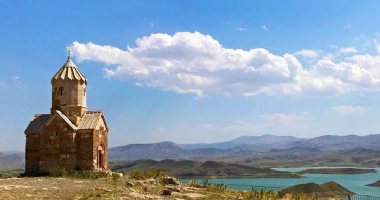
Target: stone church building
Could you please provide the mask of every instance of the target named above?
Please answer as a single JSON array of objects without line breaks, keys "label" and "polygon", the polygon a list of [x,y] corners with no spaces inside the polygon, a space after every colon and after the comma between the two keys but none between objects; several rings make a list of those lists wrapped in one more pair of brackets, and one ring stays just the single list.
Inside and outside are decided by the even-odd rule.
[{"label": "stone church building", "polygon": [[61,168],[79,170],[100,170],[108,168],[108,127],[103,114],[101,111],[88,111],[86,104],[86,96],[87,80],[73,62],[70,55],[66,62],[53,77],[51,80],[52,88],[52,104],[50,114],[35,114],[25,131],[26,139],[25,166],[26,173],[47,173],[50,169],[58,167]]}]

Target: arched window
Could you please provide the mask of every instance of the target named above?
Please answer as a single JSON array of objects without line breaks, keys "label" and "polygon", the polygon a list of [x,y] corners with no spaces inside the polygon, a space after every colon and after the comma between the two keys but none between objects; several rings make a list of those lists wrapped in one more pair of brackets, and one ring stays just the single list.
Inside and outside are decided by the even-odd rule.
[{"label": "arched window", "polygon": [[61,97],[63,94],[63,87],[61,87],[59,88],[60,94]]}]

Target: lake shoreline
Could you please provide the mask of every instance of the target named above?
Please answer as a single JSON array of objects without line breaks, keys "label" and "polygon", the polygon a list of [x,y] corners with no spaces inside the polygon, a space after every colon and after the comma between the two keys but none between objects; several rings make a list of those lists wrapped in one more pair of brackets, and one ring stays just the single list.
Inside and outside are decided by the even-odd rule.
[{"label": "lake shoreline", "polygon": [[306,169],[299,172],[297,173],[306,174],[361,174],[370,173],[374,173],[378,172],[374,169],[372,168],[309,168],[311,169]]},{"label": "lake shoreline", "polygon": [[305,177],[300,174],[296,173],[292,174],[286,174],[282,175],[276,174],[268,175],[270,174],[256,175],[238,176],[175,176],[181,179],[189,179],[187,180],[196,179],[233,179],[237,179],[256,178],[272,178],[276,179],[291,178],[297,179]]},{"label": "lake shoreline", "polygon": [[[302,178],[256,178],[244,177],[236,178],[228,177],[226,178],[208,177],[208,181],[211,183],[222,183],[231,186],[232,189],[245,190],[249,190],[253,186],[267,187],[284,188],[291,186],[300,184],[313,183],[321,184],[322,183],[333,181],[343,186],[353,192],[360,195],[364,195],[379,196],[379,187],[367,186],[380,180],[380,167],[377,167],[375,173],[347,174],[304,174]],[[301,168],[271,168],[275,170],[296,173],[309,168],[307,167],[303,167]],[[194,180],[201,183],[205,179],[197,179],[193,177],[189,179],[181,179],[181,181],[185,181]],[[344,167],[334,167],[337,168],[347,168],[346,166]]]}]

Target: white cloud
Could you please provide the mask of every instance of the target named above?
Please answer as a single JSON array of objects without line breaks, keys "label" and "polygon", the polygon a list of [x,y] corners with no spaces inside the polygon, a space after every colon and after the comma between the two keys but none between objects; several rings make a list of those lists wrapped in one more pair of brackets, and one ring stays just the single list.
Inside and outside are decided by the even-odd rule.
[{"label": "white cloud", "polygon": [[303,50],[295,52],[294,55],[297,55],[302,56],[308,58],[315,58],[319,56],[319,53],[315,50],[307,49],[303,49]]},{"label": "white cloud", "polygon": [[180,93],[193,93],[201,97],[206,92],[228,94],[240,94],[260,92],[264,90],[268,90],[270,86],[289,82],[295,74],[293,73],[300,65],[293,55],[286,54],[282,56],[275,55],[264,49],[254,49],[247,51],[239,49],[229,49],[223,48],[221,44],[210,36],[197,33],[180,32],[172,36],[165,34],[153,34],[146,37],[140,38],[136,41],[137,47],[133,48],[129,48],[125,51],[115,47],[97,45],[92,43],[82,44],[78,42],[73,43],[71,49],[79,61],[89,60],[102,62],[110,66],[106,68],[106,76],[110,78],[132,79],[146,86],[159,88]]},{"label": "white cloud", "polygon": [[352,47],[345,47],[347,48],[342,48],[338,51],[340,51],[340,53],[346,54],[350,54],[357,53],[357,52],[356,48]]},{"label": "white cloud", "polygon": [[237,27],[236,30],[239,31],[247,31],[249,29],[242,27]]},{"label": "white cloud", "polygon": [[367,113],[367,107],[359,106],[346,105],[343,105],[339,106],[333,106],[331,109],[337,112],[343,113],[346,114],[362,114],[362,115]]},{"label": "white cloud", "polygon": [[264,25],[260,28],[262,28],[262,30],[267,31],[269,29]]},{"label": "white cloud", "polygon": [[[276,55],[263,48],[259,48],[247,50],[225,48],[216,40],[209,35],[205,35],[197,32],[178,32],[173,35],[163,34],[154,34],[136,39],[136,47],[128,47],[125,51],[116,47],[98,45],[90,42],[86,44],[77,42],[73,42],[71,46],[73,53],[79,61],[96,61],[106,64],[105,71],[107,77],[132,80],[141,86],[152,87],[179,93],[191,93],[200,96],[211,93],[215,94],[252,96],[262,93],[272,95],[280,94],[295,95],[335,95],[353,91],[380,91],[380,55],[351,54],[340,56],[319,55],[316,50],[302,50],[293,54]],[[307,61],[303,63],[297,59],[295,55],[302,55]]]}]

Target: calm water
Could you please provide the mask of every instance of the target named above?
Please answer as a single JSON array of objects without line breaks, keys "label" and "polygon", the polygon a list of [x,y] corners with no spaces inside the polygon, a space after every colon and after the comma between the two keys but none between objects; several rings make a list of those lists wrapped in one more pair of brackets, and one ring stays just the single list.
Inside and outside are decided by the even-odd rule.
[{"label": "calm water", "polygon": [[[380,196],[380,187],[377,188],[365,186],[366,185],[380,180],[380,168],[376,168],[377,172],[376,173],[356,174],[351,175],[335,174],[334,175],[328,174],[305,174],[303,178],[248,178],[226,179],[209,179],[210,182],[214,183],[235,184],[248,185],[274,187],[272,186],[281,187],[286,187],[298,184],[313,182],[318,184],[331,181],[335,181],[348,189],[358,194],[376,196]],[[297,172],[308,168],[275,168],[276,170]],[[235,186],[236,189],[247,189],[247,187],[240,186]]]}]

